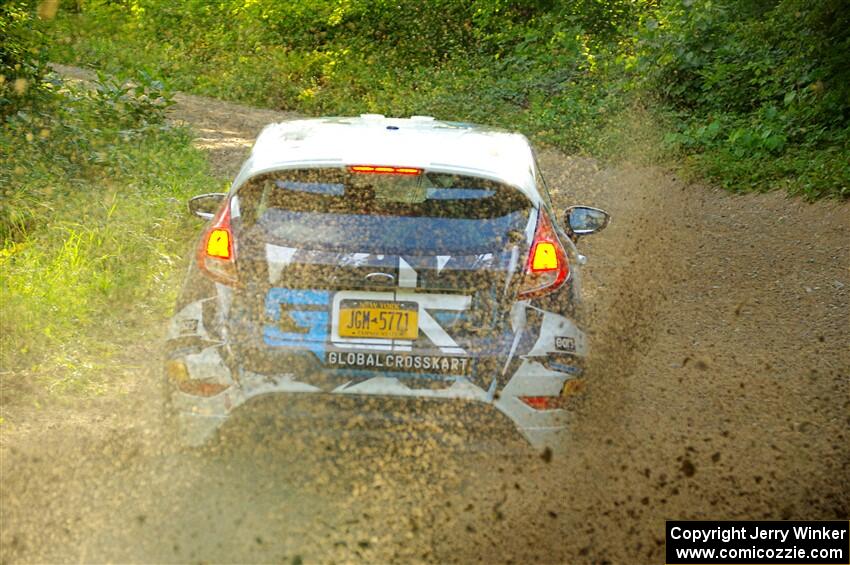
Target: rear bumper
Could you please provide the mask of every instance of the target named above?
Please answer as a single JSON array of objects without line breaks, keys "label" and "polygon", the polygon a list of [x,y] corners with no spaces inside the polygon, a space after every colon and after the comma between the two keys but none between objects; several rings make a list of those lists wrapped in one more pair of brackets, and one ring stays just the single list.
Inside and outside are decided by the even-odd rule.
[{"label": "rear bumper", "polygon": [[[236,379],[231,375],[222,374],[222,364],[216,347],[210,347],[198,353],[184,357],[192,378],[208,373],[208,367],[215,367],[215,382],[231,384],[228,388],[215,396],[205,397],[189,395],[170,386],[170,403],[179,440],[186,446],[199,446],[213,439],[217,432],[234,413],[249,409],[255,399],[271,396],[315,395],[327,398],[331,397],[405,399],[412,401],[407,409],[422,410],[421,401],[466,401],[482,408],[481,417],[491,421],[493,433],[502,433],[510,427],[536,449],[550,448],[554,451],[560,450],[569,427],[569,415],[564,409],[536,410],[521,401],[519,396],[557,396],[566,381],[575,377],[570,374],[553,371],[534,361],[524,360],[503,389],[497,394],[494,385],[486,391],[461,377],[445,389],[409,388],[402,379],[377,373],[373,377],[339,386],[329,391],[300,380],[294,374],[262,375],[245,371]],[[316,426],[334,427],[333,418],[322,418],[323,423]],[[512,426],[502,426],[499,420],[508,420]]]}]

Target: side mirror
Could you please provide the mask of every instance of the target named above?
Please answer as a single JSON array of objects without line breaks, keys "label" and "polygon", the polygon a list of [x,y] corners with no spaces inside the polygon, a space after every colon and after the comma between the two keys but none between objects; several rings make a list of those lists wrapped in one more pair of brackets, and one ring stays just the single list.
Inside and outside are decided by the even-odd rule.
[{"label": "side mirror", "polygon": [[572,206],[567,208],[564,214],[564,222],[576,236],[588,235],[600,231],[606,227],[609,221],[610,217],[608,213],[601,209],[585,206]]},{"label": "side mirror", "polygon": [[227,195],[223,193],[209,193],[196,196],[192,198],[188,201],[188,208],[190,212],[196,216],[205,220],[212,219],[220,206],[222,201]]}]

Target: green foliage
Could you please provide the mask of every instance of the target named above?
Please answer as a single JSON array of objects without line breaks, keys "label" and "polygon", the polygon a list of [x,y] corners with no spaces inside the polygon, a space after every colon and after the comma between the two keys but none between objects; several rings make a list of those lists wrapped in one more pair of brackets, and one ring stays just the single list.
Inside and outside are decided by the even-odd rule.
[{"label": "green foliage", "polygon": [[549,2],[464,2],[441,0],[425,4],[417,1],[273,2],[168,3],[154,0],[117,4],[89,3],[82,18],[64,14],[55,30],[54,56],[60,60],[85,64],[115,72],[143,68],[172,79],[175,88],[265,106],[314,114],[347,114],[375,111],[393,115],[434,114],[442,118],[498,124],[520,129],[570,150],[589,150],[594,143],[591,133],[609,122],[622,102],[610,95],[612,87],[600,88],[601,54],[593,54],[590,41],[573,15],[549,10]]},{"label": "green foliage", "polygon": [[[847,132],[850,80],[846,59],[850,13],[841,0],[813,3],[802,0],[436,0],[330,0],[312,1],[240,0],[171,2],[164,0],[86,0],[79,15],[64,11],[52,31],[54,58],[116,72],[142,68],[171,78],[176,88],[248,103],[316,115],[378,112],[391,115],[432,114],[446,119],[483,122],[521,130],[539,141],[604,158],[645,151],[628,145],[635,139],[657,145],[695,171],[738,191],[785,186],[808,197],[848,197]],[[644,133],[637,133],[632,108],[650,108],[649,120],[667,127],[666,143],[648,140],[657,128],[648,124]],[[808,164],[826,159],[830,166],[813,167]]]},{"label": "green foliage", "polygon": [[[120,83],[114,78],[101,76],[91,89],[64,85],[56,75],[48,75],[43,81],[51,88],[42,93],[39,105],[26,111],[19,110],[7,119],[0,134],[5,153],[0,159],[0,236],[4,241],[20,239],[37,227],[37,221],[44,217],[36,210],[44,195],[39,190],[24,189],[19,182],[24,174],[35,175],[39,166],[44,165],[43,175],[55,177],[61,176],[70,180],[119,175],[133,167],[136,156],[131,153],[136,144],[165,130],[165,109],[173,103],[171,95],[163,90],[162,84],[141,73],[134,84]],[[26,166],[22,165],[33,159],[32,155],[44,156]],[[69,191],[73,189],[73,184],[68,184]]]},{"label": "green foliage", "polygon": [[[203,156],[191,146],[188,132],[165,123],[165,109],[172,103],[172,95],[148,75],[140,74],[129,84],[104,75],[90,87],[65,84],[50,74],[44,79],[51,86],[35,109],[13,113],[0,130],[0,236],[4,242],[0,257],[0,293],[3,299],[0,333],[4,335],[0,363],[6,370],[39,367],[38,374],[53,374],[44,385],[53,390],[89,388],[98,384],[85,379],[97,373],[85,351],[93,348],[104,355],[100,337],[105,332],[135,335],[125,324],[131,319],[161,319],[174,298],[174,274],[191,228],[183,204],[188,196],[207,190],[210,184]],[[132,305],[133,315],[126,316],[127,305]]]},{"label": "green foliage", "polygon": [[23,2],[6,2],[0,4],[0,73],[0,120],[19,109],[31,106],[38,101],[44,88],[43,77],[47,69],[47,51],[44,45],[42,32],[38,28],[34,15]]},{"label": "green foliage", "polygon": [[813,3],[802,0],[696,0],[665,3],[644,17],[636,33],[634,67],[643,87],[656,93],[680,115],[679,127],[665,138],[670,147],[689,156],[690,163],[732,189],[768,189],[782,183],[810,198],[832,195],[843,198],[850,196],[850,159],[848,155],[850,116],[850,67],[846,64],[850,47],[850,15],[845,2],[833,0]]}]

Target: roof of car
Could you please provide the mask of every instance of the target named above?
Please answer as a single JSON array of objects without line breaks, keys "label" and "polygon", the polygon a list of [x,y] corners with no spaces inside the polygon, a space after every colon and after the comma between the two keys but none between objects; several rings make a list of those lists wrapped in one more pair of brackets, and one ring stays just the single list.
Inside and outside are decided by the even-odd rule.
[{"label": "roof of car", "polygon": [[415,116],[407,119],[389,118],[375,114],[365,114],[360,116],[293,120],[269,125],[260,133],[249,157],[233,184],[235,189],[257,174],[288,168],[359,165],[380,165],[415,167],[435,171],[481,176],[513,185],[521,190],[536,204],[539,198],[534,179],[534,159],[527,139],[520,134],[471,124],[441,121],[425,116]]}]

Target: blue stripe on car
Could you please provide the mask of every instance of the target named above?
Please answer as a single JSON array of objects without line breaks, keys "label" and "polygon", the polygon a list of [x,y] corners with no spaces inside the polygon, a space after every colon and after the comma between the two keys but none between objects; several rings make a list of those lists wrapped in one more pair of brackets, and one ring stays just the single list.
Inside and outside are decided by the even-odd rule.
[{"label": "blue stripe on car", "polygon": [[[284,288],[271,288],[267,294],[265,302],[265,313],[274,323],[265,324],[263,335],[264,341],[267,345],[281,347],[295,347],[308,350],[323,359],[325,346],[329,333],[329,313],[325,310],[302,309],[298,306],[320,306],[329,304],[331,293],[327,291],[309,290],[296,290]],[[280,329],[279,324],[283,308],[298,327],[304,328],[305,332],[285,332]]]}]

